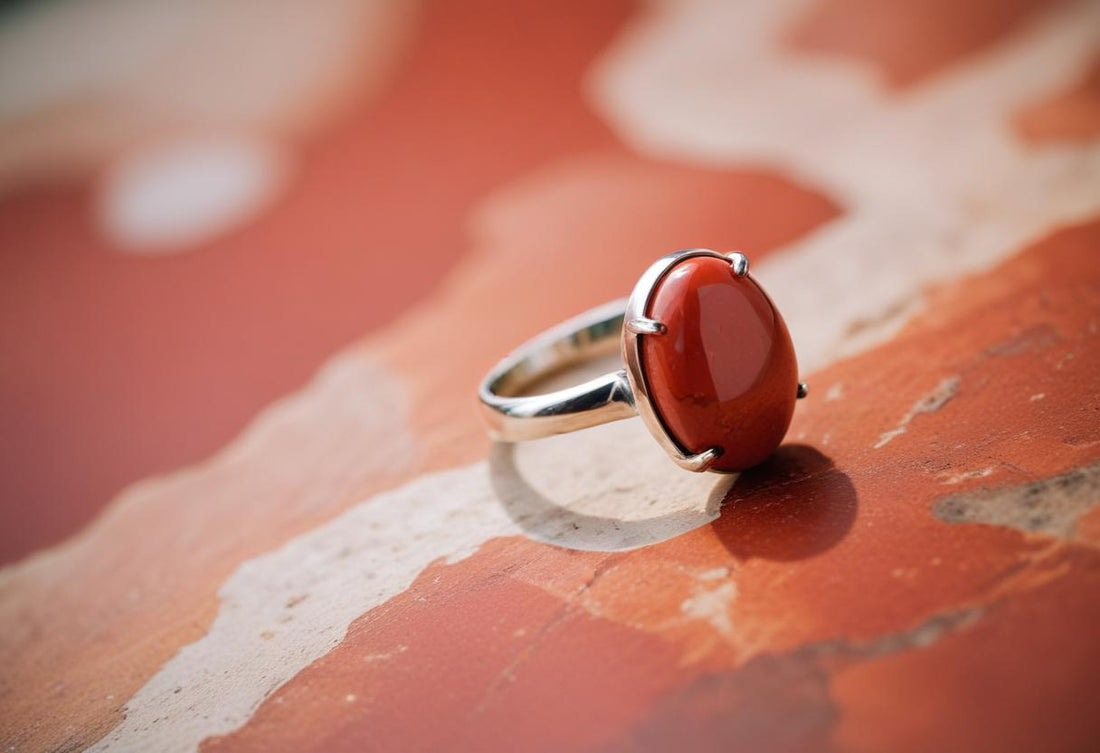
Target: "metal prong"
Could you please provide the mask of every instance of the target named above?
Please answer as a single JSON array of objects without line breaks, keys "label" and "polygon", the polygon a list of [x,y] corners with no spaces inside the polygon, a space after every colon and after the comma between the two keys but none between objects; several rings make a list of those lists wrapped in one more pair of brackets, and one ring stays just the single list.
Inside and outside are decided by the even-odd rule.
[{"label": "metal prong", "polygon": [[706,471],[715,460],[722,454],[723,450],[718,447],[714,447],[698,454],[685,457],[682,462],[683,467],[693,471]]},{"label": "metal prong", "polygon": [[734,251],[726,255],[729,260],[734,272],[737,276],[742,277],[748,273],[749,269],[749,259],[744,253]]},{"label": "metal prong", "polygon": [[625,326],[628,331],[638,334],[661,335],[667,333],[667,326],[663,323],[659,321],[643,317],[639,317],[626,321]]},{"label": "metal prong", "polygon": [[799,382],[797,389],[797,398],[800,399],[804,398],[808,395],[809,391],[809,385],[804,382]]}]

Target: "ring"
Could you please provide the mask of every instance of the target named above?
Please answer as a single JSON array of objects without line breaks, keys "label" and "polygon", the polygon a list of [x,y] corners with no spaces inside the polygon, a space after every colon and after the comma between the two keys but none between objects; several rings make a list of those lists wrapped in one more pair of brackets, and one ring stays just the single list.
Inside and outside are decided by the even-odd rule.
[{"label": "ring", "polygon": [[[628,298],[598,307],[567,321],[523,344],[488,373],[478,389],[484,417],[493,440],[515,442],[560,434],[640,415],[650,432],[679,467],[694,471],[736,472],[754,466],[769,456],[780,444],[790,424],[796,399],[807,396],[808,386],[798,380],[795,353],[787,327],[774,304],[749,272],[749,260],[741,251],[724,254],[705,249],[688,249],[666,255],[647,268]],[[624,368],[576,386],[544,394],[522,395],[526,388],[554,372],[613,351],[620,347]]]}]

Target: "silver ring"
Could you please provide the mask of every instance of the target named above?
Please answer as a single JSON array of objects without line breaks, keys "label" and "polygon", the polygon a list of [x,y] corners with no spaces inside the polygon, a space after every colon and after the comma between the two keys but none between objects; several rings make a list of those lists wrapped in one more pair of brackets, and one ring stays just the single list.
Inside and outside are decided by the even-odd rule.
[{"label": "silver ring", "polygon": [[[548,330],[519,347],[487,373],[478,390],[483,414],[491,436],[497,441],[514,442],[561,434],[639,415],[651,433],[678,466],[693,471],[738,471],[762,461],[780,442],[789,425],[795,399],[805,397],[808,385],[798,380],[791,340],[778,310],[750,274],[748,258],[741,252],[723,254],[705,249],[687,249],[664,256],[645,270],[629,297],[591,310]],[[624,368],[572,387],[543,394],[521,395],[523,391],[547,375],[613,351],[619,347]],[[707,321],[702,292],[694,291],[695,298],[680,294],[705,274],[709,282],[704,288],[710,301],[751,300],[756,308],[736,309],[753,321]],[[663,388],[650,369],[677,367],[676,358],[688,365],[702,363],[711,370],[695,379],[691,388]],[[721,439],[692,447],[683,407],[697,424],[706,410],[714,412],[712,435]],[[714,363],[736,359],[739,383],[734,390],[717,386],[716,379],[728,379],[728,374],[714,374]],[[655,303],[676,312],[678,294],[685,313],[670,324],[652,316]],[[684,270],[670,291],[661,292],[661,286],[676,269]],[[652,350],[644,345],[645,338],[662,338],[662,343]],[[697,326],[693,329],[687,308],[696,313]],[[728,270],[728,282],[717,270]],[[654,359],[647,364],[647,350]]]}]

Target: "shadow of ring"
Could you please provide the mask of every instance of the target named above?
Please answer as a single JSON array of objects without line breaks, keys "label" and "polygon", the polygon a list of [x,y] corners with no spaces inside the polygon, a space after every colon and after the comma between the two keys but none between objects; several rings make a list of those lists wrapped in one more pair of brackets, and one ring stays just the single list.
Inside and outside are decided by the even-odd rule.
[{"label": "shadow of ring", "polygon": [[627,520],[583,514],[556,503],[531,486],[515,465],[515,444],[497,442],[492,446],[489,458],[489,468],[491,487],[510,518],[532,539],[571,549],[590,551],[620,551],[655,544],[708,524],[717,519],[722,502],[737,476],[717,476],[703,511],[693,508],[639,520]]}]

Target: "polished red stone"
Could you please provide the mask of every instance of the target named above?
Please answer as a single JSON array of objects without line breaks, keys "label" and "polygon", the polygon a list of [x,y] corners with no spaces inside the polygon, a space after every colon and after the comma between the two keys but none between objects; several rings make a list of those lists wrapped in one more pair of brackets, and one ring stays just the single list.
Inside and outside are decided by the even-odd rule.
[{"label": "polished red stone", "polygon": [[711,257],[695,257],[677,263],[657,285],[646,315],[667,324],[668,332],[663,335],[643,335],[641,356],[651,399],[660,418],[683,449],[692,455],[718,445],[724,451],[711,468],[735,472],[760,463],[780,444],[791,421],[797,393],[798,375],[794,350],[786,325],[773,303],[750,276],[737,277],[727,261]]}]

